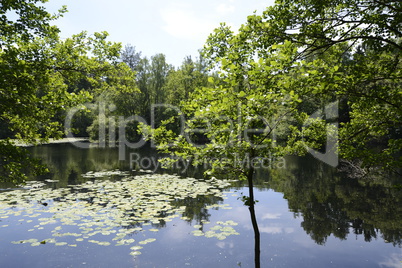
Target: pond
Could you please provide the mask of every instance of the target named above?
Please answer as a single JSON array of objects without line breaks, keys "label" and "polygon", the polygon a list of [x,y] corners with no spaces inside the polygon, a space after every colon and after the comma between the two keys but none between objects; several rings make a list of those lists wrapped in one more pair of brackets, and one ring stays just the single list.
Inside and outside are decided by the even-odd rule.
[{"label": "pond", "polygon": [[[254,235],[248,209],[241,200],[242,194],[247,194],[248,190],[244,182],[228,178],[203,178],[199,170],[179,167],[172,172],[155,167],[151,160],[157,156],[149,147],[130,152],[138,159],[148,159],[149,161],[136,161],[136,172],[131,171],[129,161],[119,161],[117,148],[96,148],[80,149],[71,144],[53,144],[28,148],[33,155],[41,158],[51,169],[51,174],[34,179],[20,188],[8,189],[6,184],[0,186],[0,267],[250,267],[254,267]],[[289,157],[282,168],[258,171],[255,181],[257,219],[261,234],[261,267],[402,267],[402,191],[399,186],[402,182],[400,178],[378,177],[358,179],[345,176],[311,157]]]}]

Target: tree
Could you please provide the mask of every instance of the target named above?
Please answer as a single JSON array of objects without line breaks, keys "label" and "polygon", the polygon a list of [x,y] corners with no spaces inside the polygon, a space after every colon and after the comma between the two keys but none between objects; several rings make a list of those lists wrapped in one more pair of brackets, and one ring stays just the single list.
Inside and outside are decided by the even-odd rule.
[{"label": "tree", "polygon": [[166,95],[162,87],[166,84],[166,79],[169,73],[169,71],[173,69],[173,67],[167,63],[165,54],[157,54],[151,57],[151,79],[150,83],[151,89],[151,104],[157,104],[165,102]]},{"label": "tree", "polygon": [[141,52],[136,52],[136,48],[130,44],[129,44],[125,46],[124,50],[122,50],[121,54],[121,58],[122,62],[126,63],[131,69],[135,71],[137,70],[137,66],[140,64],[141,58]]},{"label": "tree", "polygon": [[[189,101],[183,103],[181,109],[183,115],[178,114],[179,122],[185,122],[179,134],[169,129],[169,125],[175,123],[175,118],[161,122],[160,128],[154,129],[143,125],[143,132],[148,139],[152,139],[158,143],[158,149],[174,156],[165,160],[166,166],[180,158],[191,161],[193,165],[201,165],[208,168],[206,174],[210,176],[214,175],[239,177],[248,181],[249,195],[242,198],[249,208],[255,233],[255,254],[256,266],[259,267],[259,232],[254,209],[255,203],[253,189],[253,180],[256,168],[267,165],[276,159],[277,155],[284,152],[285,148],[274,141],[274,132],[281,126],[288,124],[288,120],[294,116],[300,97],[296,94],[289,94],[291,85],[283,81],[290,74],[281,72],[293,64],[291,55],[297,52],[294,46],[289,43],[278,45],[276,52],[265,58],[256,59],[251,57],[239,64],[231,60],[238,57],[241,43],[237,41],[232,32],[225,36],[232,47],[226,51],[226,57],[221,62],[221,79],[210,78],[210,86],[196,89],[190,96]],[[267,63],[275,60],[276,66]]]},{"label": "tree", "polygon": [[165,83],[164,89],[166,96],[166,103],[173,105],[179,105],[181,101],[188,99],[190,95],[196,88],[200,88],[208,85],[208,75],[207,71],[203,68],[201,59],[196,61],[192,60],[191,56],[187,56],[184,60],[181,66],[176,70],[171,70],[168,75]]},{"label": "tree", "polygon": [[[134,74],[127,65],[119,62],[120,45],[106,41],[107,33],[96,33],[92,36],[88,36],[85,32],[64,40],[59,40],[57,27],[50,26],[50,21],[58,17],[47,14],[43,7],[35,6],[39,1],[6,1],[2,6],[1,12],[3,16],[0,57],[0,76],[2,80],[0,87],[0,119],[10,130],[19,142],[35,144],[46,141],[50,138],[60,138],[63,134],[63,125],[65,110],[78,104],[89,101],[100,92],[106,90],[129,91],[136,90],[134,84]],[[0,166],[0,175],[3,180],[17,183],[23,181],[30,172],[35,173],[43,170],[27,156],[26,151],[15,146],[15,142],[8,138],[0,142],[1,155]],[[7,17],[9,13],[14,11],[19,16],[16,22],[10,21]]]},{"label": "tree", "polygon": [[[395,157],[402,144],[400,135],[402,99],[398,85],[401,79],[399,58],[400,54],[399,35],[400,23],[394,24],[393,19],[400,22],[400,5],[393,1],[310,1],[277,1],[276,5],[267,9],[262,16],[251,15],[235,35],[224,23],[210,35],[203,52],[211,68],[219,68],[221,80],[215,80],[213,86],[200,88],[190,95],[191,100],[182,104],[181,111],[176,117],[162,122],[158,128],[142,127],[146,137],[157,142],[160,150],[173,156],[164,163],[169,164],[179,158],[184,158],[196,165],[208,166],[207,175],[220,174],[239,176],[248,181],[250,191],[248,197],[244,197],[245,204],[249,206],[256,238],[255,251],[257,268],[259,264],[259,233],[254,211],[253,180],[256,166],[261,166],[268,157],[285,154],[302,154],[312,150],[333,150],[348,159],[362,158],[367,165],[374,163],[389,167],[401,165]],[[314,115],[315,108],[325,111],[334,100],[346,104],[346,108],[340,107],[348,114],[341,126],[339,151],[336,142],[329,148],[324,148],[326,141],[338,139],[337,125],[330,121],[336,116],[329,114],[327,118]],[[385,147],[377,154],[371,145],[375,140],[385,142]],[[181,132],[176,134],[168,125],[178,121],[183,125]],[[275,138],[279,138],[282,142],[275,142]]]},{"label": "tree", "polygon": [[0,31],[1,35],[0,42],[0,49],[4,50],[17,41],[29,42],[31,40],[35,37],[46,37],[53,36],[59,32],[58,28],[49,23],[63,15],[67,10],[65,6],[62,7],[56,15],[52,15],[47,12],[44,7],[39,4],[44,3],[48,0],[28,0],[24,1],[18,0],[3,0],[0,6]]},{"label": "tree", "polygon": [[[30,131],[29,126],[25,127],[21,122],[31,114],[35,121],[36,117],[46,118],[46,112],[36,113],[37,110],[35,101],[43,101],[48,102],[52,101],[44,98],[45,93],[41,96],[36,96],[34,88],[37,83],[47,79],[39,74],[45,72],[40,63],[40,53],[33,53],[34,45],[19,47],[24,44],[28,44],[33,39],[39,36],[43,38],[51,39],[56,37],[58,32],[58,28],[50,26],[50,22],[59,16],[66,10],[61,10],[59,14],[55,16],[51,16],[43,7],[36,5],[45,1],[31,0],[29,1],[3,1],[0,7],[0,30],[1,34],[0,39],[0,76],[2,80],[0,88],[0,120],[2,123],[2,128],[11,128],[7,134],[15,134],[18,136],[27,136],[32,135],[33,131]],[[24,168],[31,165],[35,166],[36,173],[43,170],[28,157],[24,149],[15,147],[10,140],[0,140],[0,147],[1,154],[0,167],[0,175],[3,180],[7,180],[18,182],[23,175]],[[42,92],[51,91],[56,87],[49,86],[42,89]],[[36,62],[26,62],[30,58],[34,58]],[[9,15],[14,13],[15,20],[9,18]],[[48,125],[47,132],[51,131],[52,126]],[[47,81],[47,85],[52,84],[52,81]],[[56,91],[54,95],[57,96],[59,92]],[[18,128],[24,129],[18,132]],[[31,120],[26,120],[32,124]]]},{"label": "tree", "polygon": [[[340,156],[351,161],[362,160],[362,167],[378,166],[395,171],[402,166],[402,160],[398,155],[402,148],[401,131],[402,120],[401,69],[402,6],[400,1],[385,0],[373,1],[360,0],[306,1],[277,1],[275,6],[267,8],[262,15],[251,15],[244,26],[242,35],[245,51],[252,49],[261,54],[270,53],[272,46],[288,41],[298,46],[298,54],[294,57],[295,62],[305,62],[306,72],[312,79],[312,75],[323,79],[317,82],[322,88],[304,86],[298,90],[301,94],[311,96],[331,96],[346,104],[344,120],[341,125],[340,133]],[[216,46],[208,56],[216,58],[221,56],[223,46]],[[331,59],[327,67],[319,59]],[[222,29],[213,38],[224,34],[227,29]],[[328,77],[328,71],[336,67],[336,71]]]}]

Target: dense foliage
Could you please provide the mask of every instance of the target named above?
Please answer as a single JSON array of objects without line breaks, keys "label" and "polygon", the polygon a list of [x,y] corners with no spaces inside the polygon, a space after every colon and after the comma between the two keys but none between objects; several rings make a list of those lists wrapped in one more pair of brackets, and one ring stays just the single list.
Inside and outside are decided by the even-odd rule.
[{"label": "dense foliage", "polygon": [[[224,24],[210,35],[199,59],[185,58],[181,67],[175,68],[167,62],[165,55],[159,54],[146,58],[130,44],[123,49],[120,44],[107,42],[107,33],[81,33],[64,40],[59,39],[57,27],[50,24],[67,10],[64,6],[55,16],[47,13],[40,0],[20,1],[3,1],[1,6],[0,95],[1,154],[0,173],[3,180],[20,181],[27,173],[30,160],[22,148],[16,148],[14,139],[33,144],[66,135],[64,123],[69,110],[74,109],[71,132],[78,136],[88,136],[93,140],[109,139],[110,145],[119,139],[117,128],[123,127],[128,140],[141,140],[141,134],[137,132],[138,120],[132,116],[137,115],[154,128],[142,128],[147,137],[160,143],[161,149],[178,157],[190,160],[195,164],[207,164],[213,173],[231,173],[251,178],[255,168],[267,159],[272,163],[281,155],[311,152],[328,164],[335,166],[339,158],[327,159],[326,154],[335,154],[361,168],[380,167],[397,172],[401,165],[400,152],[402,148],[402,96],[400,87],[401,77],[401,5],[399,1],[384,0],[278,1],[259,15],[252,14],[236,33]],[[108,134],[100,137],[100,129],[106,129]],[[156,109],[152,104],[166,104]],[[120,122],[117,117],[128,118]]]},{"label": "dense foliage", "polygon": [[[204,129],[203,134],[209,142],[206,146],[196,146],[184,131],[178,136],[168,132],[163,127],[156,130],[147,129],[151,137],[161,141],[161,149],[175,153],[178,157],[223,158],[227,161],[215,161],[211,168],[237,172],[234,154],[264,157],[269,153],[303,153],[318,150],[335,150],[343,158],[364,168],[376,166],[397,172],[402,165],[400,154],[402,147],[402,121],[401,60],[401,3],[397,1],[373,1],[353,0],[313,1],[277,1],[275,5],[266,9],[262,15],[253,14],[249,17],[236,34],[225,23],[211,34],[204,49],[204,56],[211,66],[220,69],[220,79],[211,87],[200,89],[192,96],[192,100],[182,105],[186,115],[195,119],[187,121],[187,132],[197,128],[195,122]],[[339,107],[339,112],[324,116],[331,103]],[[259,129],[259,133],[251,135],[245,134],[248,129]],[[328,147],[328,140],[337,140],[339,146]],[[284,142],[271,145],[275,138]],[[250,172],[247,167],[240,174]]]},{"label": "dense foliage", "polygon": [[[254,14],[236,31],[223,24],[210,35],[200,56],[196,61],[187,56],[178,69],[167,63],[165,55],[157,54],[150,58],[144,57],[130,44],[123,49],[119,43],[107,42],[107,32],[89,34],[84,32],[63,40],[58,35],[59,30],[50,23],[67,10],[64,6],[57,15],[51,16],[40,4],[46,0],[5,0],[0,7],[0,138],[0,172],[1,180],[16,183],[23,181],[30,173],[37,174],[45,169],[30,158],[22,147],[17,147],[17,142],[36,144],[73,133],[110,146],[145,139],[157,144],[159,150],[169,155],[163,162],[168,166],[179,160],[203,166],[208,176],[215,175],[237,177],[247,180],[249,195],[240,197],[249,208],[255,236],[255,266],[260,267],[260,236],[255,213],[254,182],[260,166],[269,168],[285,166],[282,155],[309,153],[328,165],[337,166],[339,157],[348,162],[362,174],[373,168],[398,173],[402,167],[402,91],[401,87],[402,25],[402,2],[394,0],[279,0],[260,15]],[[356,206],[366,207],[366,202],[359,205],[360,196],[349,194],[362,187],[363,180],[357,181],[337,180],[337,187],[328,186],[322,178],[322,187],[303,198],[308,204],[300,202],[303,187],[312,188],[310,180],[291,189],[287,188],[284,183],[298,183],[298,180],[286,182],[276,181],[273,172],[271,185],[288,195],[291,209],[304,214],[303,228],[319,243],[323,244],[332,231],[333,219],[337,222],[335,236],[345,238],[351,223],[356,232],[371,231],[378,227]],[[391,199],[370,211],[389,206],[379,217],[387,218],[395,206]],[[400,241],[399,230],[391,229],[383,234],[389,241]],[[351,212],[344,212],[338,203],[354,203]],[[373,187],[368,190],[367,196],[386,195]],[[399,198],[398,188],[393,188],[389,197]],[[321,214],[325,215],[318,230],[315,224]],[[372,239],[376,234],[366,234],[366,240]],[[308,209],[316,205],[314,212]]]},{"label": "dense foliage", "polygon": [[402,6],[401,1],[384,0],[376,1],[354,0],[313,1],[278,1],[276,5],[267,9],[262,16],[250,16],[244,28],[244,36],[252,36],[247,39],[259,42],[245,42],[255,44],[254,50],[263,50],[288,40],[299,48],[295,61],[304,62],[304,66],[309,67],[308,76],[317,81],[316,87],[301,85],[298,90],[305,95],[313,95],[321,97],[334,96],[344,104],[340,132],[340,156],[352,160],[359,159],[363,161],[363,166],[381,166],[392,169],[401,166],[400,152],[402,148],[401,132],[402,120],[401,68]]},{"label": "dense foliage", "polygon": [[46,141],[50,138],[61,138],[64,134],[63,123],[66,109],[91,100],[101,92],[108,91],[130,92],[137,91],[134,81],[134,72],[125,64],[119,62],[120,45],[106,41],[107,33],[99,33],[89,36],[84,32],[62,41],[58,35],[58,29],[49,23],[58,16],[51,16],[39,4],[44,1],[7,1],[1,5],[2,22],[1,26],[0,75],[2,82],[0,88],[0,121],[2,128],[2,136],[8,137],[0,142],[1,155],[0,166],[0,175],[4,181],[21,182],[31,172],[36,173],[44,170],[35,161],[31,161],[24,149],[15,147],[15,142],[9,138],[14,138],[23,143],[36,143]]}]

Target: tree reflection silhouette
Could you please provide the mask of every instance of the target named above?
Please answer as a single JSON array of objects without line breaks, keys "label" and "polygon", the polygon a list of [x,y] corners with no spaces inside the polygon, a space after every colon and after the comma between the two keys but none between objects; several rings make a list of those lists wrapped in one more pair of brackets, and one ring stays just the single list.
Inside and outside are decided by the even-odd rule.
[{"label": "tree reflection silhouette", "polygon": [[265,185],[273,190],[284,193],[284,198],[288,200],[289,209],[297,215],[303,217],[302,227],[317,244],[324,245],[331,234],[342,240],[347,238],[349,234],[362,235],[365,241],[369,242],[381,236],[385,242],[389,242],[400,246],[402,242],[402,191],[394,186],[401,179],[388,176],[375,176],[360,178],[350,178],[323,164],[310,157],[302,158],[289,158],[287,170],[271,170],[259,176],[259,180],[267,179]]},{"label": "tree reflection silhouette", "polygon": [[[286,161],[286,169],[255,170],[251,187],[245,180],[234,185],[240,188],[247,186],[251,189],[256,188],[263,190],[273,189],[274,191],[283,193],[290,209],[295,215],[303,218],[301,226],[304,230],[317,244],[324,245],[330,235],[342,240],[346,239],[351,236],[361,237],[368,242],[377,239],[381,239],[396,246],[402,246],[402,191],[400,187],[393,186],[402,184],[401,178],[395,178],[384,175],[369,176],[360,178],[351,178],[324,164],[311,157],[288,157]],[[89,170],[112,169],[119,165],[117,150],[107,149],[102,150],[95,148],[85,151],[70,145],[62,145],[58,144],[31,148],[36,157],[42,157],[51,170],[52,179],[59,180],[56,187],[60,187],[85,182],[78,174],[82,174]],[[205,206],[223,201],[214,197],[202,196],[195,199],[191,198],[180,200],[173,204],[177,206],[186,206],[185,217],[200,223],[207,220],[210,216]],[[193,178],[202,173],[195,170],[187,170]],[[255,234],[255,244],[259,246],[259,234]],[[250,210],[251,219],[256,214],[252,212],[253,206]]]}]

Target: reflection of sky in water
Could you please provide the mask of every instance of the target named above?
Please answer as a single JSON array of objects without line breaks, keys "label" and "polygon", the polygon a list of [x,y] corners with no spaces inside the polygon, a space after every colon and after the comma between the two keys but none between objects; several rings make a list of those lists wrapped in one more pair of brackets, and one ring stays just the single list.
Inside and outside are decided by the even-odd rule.
[{"label": "reflection of sky in water", "polygon": [[[229,236],[223,241],[216,238],[196,237],[191,234],[196,224],[193,220],[192,225],[178,218],[173,219],[157,232],[140,232],[131,236],[138,242],[151,237],[157,238],[155,242],[143,245],[142,254],[138,256],[130,256],[130,246],[101,246],[85,241],[77,243],[74,237],[64,237],[63,241],[76,244],[78,247],[60,246],[49,244],[33,247],[29,244],[14,245],[9,241],[22,240],[35,237],[40,240],[51,237],[48,230],[52,230],[58,225],[47,225],[36,233],[28,232],[36,223],[19,222],[22,216],[17,216],[2,220],[1,225],[9,225],[0,229],[0,267],[54,267],[58,265],[62,267],[70,266],[97,267],[164,267],[237,267],[253,267],[253,233],[248,210],[238,198],[241,190],[237,192],[231,191],[226,194],[225,203],[229,204],[233,209],[210,209],[209,223],[204,225],[204,229],[208,229],[217,222],[232,220],[239,224],[233,228],[241,234]],[[300,226],[302,218],[294,218],[293,213],[288,211],[287,202],[281,193],[271,191],[258,191],[255,196],[258,201],[256,211],[261,232],[262,267],[399,267],[402,255],[401,250],[385,243],[380,239],[367,243],[360,237],[350,235],[345,242],[330,236],[324,246],[317,245],[304,231]],[[73,232],[77,231],[75,226],[62,226],[65,232]],[[94,239],[105,241],[112,238],[94,236]],[[43,207],[43,212],[48,208]]]},{"label": "reflection of sky in water", "polygon": [[[214,208],[208,209],[209,218],[202,230],[207,231],[218,222],[234,221],[239,224],[232,227],[241,235],[231,235],[222,241],[215,237],[196,236],[192,234],[199,222],[192,221],[191,225],[178,217],[169,222],[157,232],[148,231],[154,226],[143,226],[146,232],[139,232],[128,237],[137,240],[132,245],[115,246],[114,236],[94,235],[91,239],[110,242],[111,246],[104,246],[85,241],[77,242],[75,237],[65,237],[61,240],[78,246],[57,246],[49,243],[37,246],[26,244],[13,244],[10,242],[35,238],[39,241],[53,237],[51,231],[60,224],[49,224],[34,232],[28,230],[33,229],[38,221],[28,222],[23,215],[0,219],[0,267],[116,267],[206,267],[210,268],[229,267],[253,267],[254,235],[248,210],[239,199],[241,193],[248,193],[247,187],[228,191],[222,205],[226,204],[232,209]],[[380,233],[370,242],[366,242],[363,235],[355,235],[351,229],[345,241],[330,235],[324,245],[318,245],[302,227],[303,216],[295,216],[289,209],[288,203],[283,194],[268,190],[269,191],[257,190],[255,199],[259,200],[256,206],[256,213],[261,235],[261,267],[401,267],[402,251],[390,243],[385,243]],[[61,146],[36,148],[38,154],[46,157],[56,171],[53,178],[60,181],[58,185],[65,187],[69,184],[85,182],[79,175],[90,170],[113,169],[116,164],[108,160],[118,159],[116,152],[105,153],[101,150],[84,151],[63,145]],[[149,238],[155,238],[156,241],[142,246],[141,255],[130,256],[130,247]],[[63,232],[78,232],[78,227],[63,225]],[[46,207],[38,205],[43,212],[48,211],[52,204]],[[310,170],[305,174],[311,174]],[[23,217],[26,221],[20,221]]]},{"label": "reflection of sky in water", "polygon": [[[367,243],[360,237],[356,238],[351,234],[345,242],[333,237],[328,238],[327,243],[323,246],[317,245],[304,231],[300,226],[302,219],[293,217],[293,213],[287,211],[287,202],[283,198],[282,194],[269,191],[267,192],[258,192],[255,198],[260,201],[257,205],[257,212],[261,234],[262,263],[264,267],[380,267],[399,267],[401,259],[401,250],[385,243],[380,239]],[[222,241],[203,237],[192,238],[189,234],[193,228],[184,222],[176,223],[174,227],[170,227],[161,230],[157,241],[153,244],[141,255],[136,258],[145,267],[166,267],[163,265],[173,264],[167,267],[183,267],[187,264],[191,267],[237,267],[239,262],[244,267],[253,267],[253,233],[248,211],[237,198],[228,194],[227,201],[234,209],[225,211],[211,211],[211,222],[230,219],[240,224],[235,229],[242,235],[238,236],[231,236]],[[183,256],[178,256],[179,252]]]},{"label": "reflection of sky in water", "polygon": [[402,249],[400,249],[399,253],[393,253],[388,256],[384,258],[385,260],[379,263],[381,267],[385,267],[398,268],[402,267]]}]

